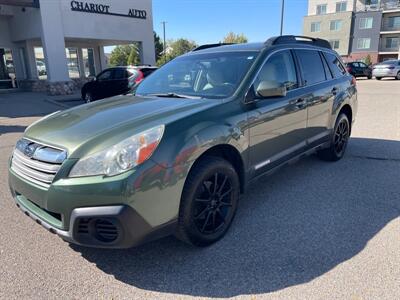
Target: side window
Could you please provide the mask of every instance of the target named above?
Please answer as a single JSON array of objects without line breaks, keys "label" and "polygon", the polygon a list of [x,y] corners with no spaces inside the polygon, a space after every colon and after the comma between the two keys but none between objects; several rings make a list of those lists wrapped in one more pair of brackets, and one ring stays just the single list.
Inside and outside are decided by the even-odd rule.
[{"label": "side window", "polygon": [[328,64],[335,78],[339,77],[345,74],[346,74],[346,70],[343,66],[343,65],[337,56],[331,53],[324,53],[325,56],[327,60]]},{"label": "side window", "polygon": [[110,80],[112,77],[112,70],[107,70],[105,71],[98,76],[97,79],[101,81]]},{"label": "side window", "polygon": [[118,68],[114,70],[114,74],[113,79],[123,79],[128,78],[128,74],[126,70],[122,68]]},{"label": "side window", "polygon": [[306,85],[312,85],[326,80],[325,72],[319,52],[314,50],[296,50],[296,54],[299,60],[301,67],[303,78]]},{"label": "side window", "polygon": [[327,80],[333,79],[333,76],[330,70],[324,57],[323,56],[323,55],[320,51],[320,57],[323,63],[324,68],[325,72],[325,76]]},{"label": "side window", "polygon": [[260,71],[255,81],[254,88],[256,89],[261,81],[271,81],[276,82],[286,87],[288,91],[294,89],[298,87],[298,83],[295,65],[294,62],[293,57],[290,51],[282,51],[272,55],[264,65]]}]

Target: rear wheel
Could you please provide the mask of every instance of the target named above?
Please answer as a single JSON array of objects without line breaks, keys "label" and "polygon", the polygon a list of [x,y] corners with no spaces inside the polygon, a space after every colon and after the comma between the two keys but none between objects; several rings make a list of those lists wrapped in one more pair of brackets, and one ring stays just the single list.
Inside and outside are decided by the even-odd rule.
[{"label": "rear wheel", "polygon": [[344,155],[348,142],[350,135],[350,122],[346,114],[342,113],[338,116],[335,126],[334,131],[332,138],[330,147],[326,149],[320,150],[317,155],[322,159],[328,161],[337,161],[341,159]]},{"label": "rear wheel", "polygon": [[372,79],[372,75],[371,74],[367,76],[368,79]]},{"label": "rear wheel", "polygon": [[177,237],[183,241],[196,246],[207,246],[217,241],[224,236],[230,226],[235,215],[239,199],[240,187],[238,175],[230,163],[221,158],[215,157],[205,157],[198,162],[187,178],[182,195],[178,222]]},{"label": "rear wheel", "polygon": [[376,77],[375,76],[376,80],[381,80],[383,78],[381,77]]},{"label": "rear wheel", "polygon": [[396,80],[400,80],[400,71],[399,71],[396,76]]}]

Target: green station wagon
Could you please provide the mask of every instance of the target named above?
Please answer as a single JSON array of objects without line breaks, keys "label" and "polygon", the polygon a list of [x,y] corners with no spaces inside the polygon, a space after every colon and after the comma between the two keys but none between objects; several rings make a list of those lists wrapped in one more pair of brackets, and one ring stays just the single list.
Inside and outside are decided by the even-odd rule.
[{"label": "green station wagon", "polygon": [[17,143],[9,163],[9,185],[17,205],[22,211],[51,232],[57,234],[66,241],[86,246],[113,248],[128,248],[156,238],[172,234],[184,241],[197,246],[205,246],[217,241],[226,233],[234,218],[239,202],[239,197],[252,181],[308,154],[316,153],[325,160],[336,161],[343,157],[357,110],[357,93],[354,79],[346,70],[340,58],[325,40],[293,36],[279,36],[262,43],[234,45],[204,45],[170,62],[144,80],[133,95],[118,96],[111,101],[104,100],[51,114],[28,127],[23,136]]}]

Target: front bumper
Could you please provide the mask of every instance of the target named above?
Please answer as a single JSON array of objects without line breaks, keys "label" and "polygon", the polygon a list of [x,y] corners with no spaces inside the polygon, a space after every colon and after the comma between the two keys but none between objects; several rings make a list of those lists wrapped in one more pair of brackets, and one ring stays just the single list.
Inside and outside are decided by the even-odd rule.
[{"label": "front bumper", "polygon": [[109,248],[129,248],[160,237],[168,235],[174,232],[179,208],[180,197],[184,182],[184,178],[175,176],[173,169],[163,168],[148,160],[140,170],[111,178],[61,178],[52,183],[48,189],[41,187],[19,176],[10,167],[9,172],[9,184],[11,192],[17,205],[22,211],[51,232],[56,234],[68,242],[86,246]]}]

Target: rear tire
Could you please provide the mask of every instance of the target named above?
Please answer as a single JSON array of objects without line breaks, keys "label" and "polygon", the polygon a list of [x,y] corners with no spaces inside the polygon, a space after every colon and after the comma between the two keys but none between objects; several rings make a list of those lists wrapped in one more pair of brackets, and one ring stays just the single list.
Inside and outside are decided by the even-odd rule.
[{"label": "rear tire", "polygon": [[330,147],[326,149],[320,150],[317,154],[320,159],[327,161],[337,161],[341,159],[344,155],[348,142],[350,135],[350,122],[346,114],[342,113],[338,116],[336,121],[334,129]]},{"label": "rear tire", "polygon": [[381,77],[376,77],[375,76],[376,80],[381,80],[383,78]]},{"label": "rear tire", "polygon": [[368,74],[367,79],[371,80],[369,79],[372,79],[372,75],[369,75]]},{"label": "rear tire", "polygon": [[399,71],[396,76],[396,80],[400,80],[400,71]]},{"label": "rear tire", "polygon": [[202,247],[210,245],[223,237],[231,225],[237,209],[240,191],[239,177],[232,165],[224,159],[210,156],[201,159],[190,172],[186,180],[182,194],[176,236],[181,240],[192,245]]}]

